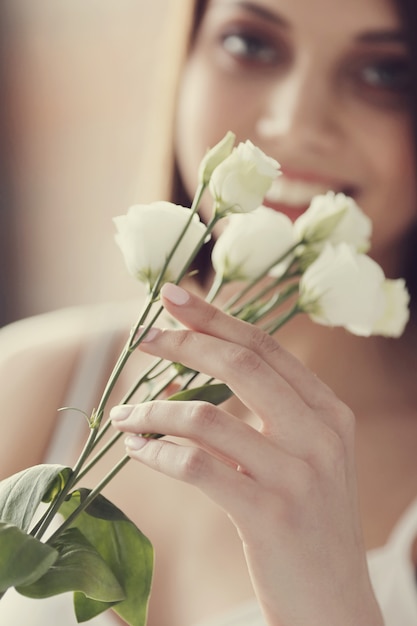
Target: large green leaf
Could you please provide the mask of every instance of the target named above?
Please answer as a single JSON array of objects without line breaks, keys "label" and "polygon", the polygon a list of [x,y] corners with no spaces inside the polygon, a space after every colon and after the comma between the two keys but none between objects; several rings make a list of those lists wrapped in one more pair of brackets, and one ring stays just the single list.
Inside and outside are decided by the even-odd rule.
[{"label": "large green leaf", "polygon": [[[153,549],[151,543],[129,519],[119,509],[103,496],[99,495],[76,519],[74,523],[91,543],[106,562],[119,581],[125,592],[127,598],[115,606],[114,610],[131,626],[144,626],[146,622],[147,609],[151,586],[153,567]],[[91,601],[80,594],[75,594],[74,601],[78,621],[84,621],[108,608],[108,604]],[[65,517],[69,516],[75,509],[89,494],[89,490],[81,489],[72,494],[70,499],[62,506],[61,511]]]},{"label": "large green leaf", "polygon": [[80,592],[74,592],[74,608],[77,622],[85,622],[92,619],[104,611],[114,606],[115,603],[102,602],[89,598],[84,594]]},{"label": "large green leaf", "polygon": [[95,600],[105,601],[110,603],[122,600],[125,596],[124,592],[117,579],[104,560],[90,543],[77,528],[70,528],[63,531],[59,537],[52,541],[51,546],[57,550],[59,554],[58,558],[45,574],[30,585],[20,585],[16,587],[17,591],[23,595],[34,598],[44,598],[70,591],[79,591]]},{"label": "large green leaf", "polygon": [[7,523],[0,522],[0,594],[3,594],[11,586],[31,584],[48,571],[58,557],[58,552],[50,546],[43,543],[21,531],[18,527]]},{"label": "large green leaf", "polygon": [[39,505],[44,500],[45,493],[50,500],[61,488],[71,473],[71,469],[64,466],[43,464],[31,467],[0,481],[0,520],[14,525],[23,530],[27,531]]},{"label": "large green leaf", "polygon": [[231,397],[233,393],[228,386],[222,383],[216,384],[208,384],[198,387],[192,388],[177,392],[169,397],[168,400],[173,401],[185,401],[196,400],[208,402],[215,405],[219,405]]}]

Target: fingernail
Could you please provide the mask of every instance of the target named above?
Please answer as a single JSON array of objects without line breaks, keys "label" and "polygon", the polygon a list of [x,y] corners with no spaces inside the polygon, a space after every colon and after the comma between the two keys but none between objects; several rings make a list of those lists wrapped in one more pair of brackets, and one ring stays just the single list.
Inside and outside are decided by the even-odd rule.
[{"label": "fingernail", "polygon": [[110,412],[110,419],[113,421],[120,421],[124,420],[128,418],[132,411],[133,407],[132,405],[120,405],[112,408]]},{"label": "fingernail", "polygon": [[150,342],[156,338],[160,333],[160,329],[152,327],[146,333],[142,339],[142,335],[139,337],[142,343]]},{"label": "fingernail", "polygon": [[185,304],[189,301],[190,297],[187,291],[177,285],[171,283],[167,283],[163,285],[161,291],[161,295],[168,300],[174,304],[180,306]]},{"label": "fingernail", "polygon": [[130,435],[125,438],[125,447],[131,450],[138,450],[145,446],[148,440],[147,438],[140,436],[136,436]]}]

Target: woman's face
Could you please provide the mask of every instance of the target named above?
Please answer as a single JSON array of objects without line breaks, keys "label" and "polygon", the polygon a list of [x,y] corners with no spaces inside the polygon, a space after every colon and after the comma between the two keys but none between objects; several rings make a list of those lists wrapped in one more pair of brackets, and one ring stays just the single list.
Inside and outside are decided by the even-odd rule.
[{"label": "woman's face", "polygon": [[198,164],[207,148],[213,145],[230,129],[236,133],[238,140],[250,140],[281,163],[283,175],[267,197],[265,203],[295,218],[306,209],[313,195],[330,189],[351,195],[374,222],[373,253],[392,272],[399,271],[402,257],[400,244],[412,224],[417,221],[417,199],[411,123],[406,104],[408,74],[407,57],[399,20],[393,6],[386,0],[210,0],[185,67],[180,87],[176,145],[179,167],[189,194],[195,191]]}]

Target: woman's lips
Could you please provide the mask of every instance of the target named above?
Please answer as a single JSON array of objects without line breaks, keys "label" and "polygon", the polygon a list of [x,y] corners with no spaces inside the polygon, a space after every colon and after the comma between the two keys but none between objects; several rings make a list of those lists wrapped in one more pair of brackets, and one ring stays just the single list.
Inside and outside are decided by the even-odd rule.
[{"label": "woman's lips", "polygon": [[321,182],[312,182],[304,180],[289,178],[282,174],[273,182],[266,195],[267,200],[272,203],[281,203],[290,206],[298,207],[310,204],[313,197],[317,195],[324,194],[332,188],[329,185]]},{"label": "woman's lips", "polygon": [[306,205],[302,207],[298,207],[286,205],[281,203],[270,203],[264,198],[263,205],[277,212],[282,213],[289,217],[293,222],[299,217],[308,209],[309,205]]},{"label": "woman's lips", "polygon": [[[294,177],[289,177],[284,174],[278,177],[272,184],[265,197],[263,204],[268,207],[276,211],[284,213],[294,221],[296,219],[307,210],[314,196],[326,194],[329,190],[336,193],[339,191],[347,192],[340,188],[340,184],[336,186],[329,183],[297,179]],[[353,195],[348,193],[345,195]]]}]

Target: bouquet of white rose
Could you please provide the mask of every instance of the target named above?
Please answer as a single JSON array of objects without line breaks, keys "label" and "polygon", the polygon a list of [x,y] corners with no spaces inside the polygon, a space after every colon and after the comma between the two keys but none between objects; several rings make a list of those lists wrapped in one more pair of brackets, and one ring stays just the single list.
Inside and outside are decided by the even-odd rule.
[{"label": "bouquet of white rose", "polygon": [[[223,306],[232,315],[261,326],[271,335],[298,313],[304,313],[320,324],[343,327],[358,335],[380,334],[393,337],[401,334],[408,319],[408,293],[403,279],[387,280],[380,266],[367,255],[372,224],[351,198],[331,192],[314,198],[308,210],[293,223],[284,215],[262,206],[264,196],[279,172],[279,164],[248,141],[235,147],[235,136],[230,131],[220,143],[207,152],[199,168],[199,185],[191,208],[161,202],[131,207],[126,215],[115,218],[116,240],[122,251],[129,272],[148,287],[148,297],[103,392],[99,405],[88,417],[90,433],[75,467],[39,464],[0,482],[0,597],[11,587],[29,597],[42,598],[73,590],[75,613],[78,621],[83,622],[111,607],[131,626],[145,625],[153,564],[152,545],[136,526],[115,506],[101,495],[102,489],[129,460],[126,455],[93,491],[80,487],[80,480],[118,438],[118,433],[104,446],[100,444],[111,422],[103,420],[110,394],[127,361],[161,314],[159,295],[162,286],[167,280],[178,284],[189,272],[195,257],[208,240],[216,224],[227,217],[227,225],[212,249],[214,280],[206,298],[213,302],[226,284],[234,281],[242,283],[235,296]],[[232,395],[227,386],[178,364],[157,360],[148,368],[121,402],[126,404],[140,388],[145,388],[144,400],[156,399],[176,379],[179,389],[171,399],[198,400],[219,404]],[[197,208],[207,187],[213,198],[213,213],[207,225],[200,221]],[[39,514],[40,503],[46,503],[45,510]]]}]

